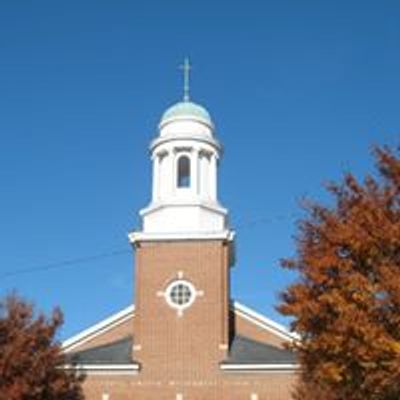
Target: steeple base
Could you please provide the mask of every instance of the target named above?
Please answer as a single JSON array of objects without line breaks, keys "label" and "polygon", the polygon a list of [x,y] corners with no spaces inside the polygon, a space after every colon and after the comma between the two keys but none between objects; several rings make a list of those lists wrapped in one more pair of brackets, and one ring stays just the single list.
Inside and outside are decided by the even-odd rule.
[{"label": "steeple base", "polygon": [[142,210],[140,214],[143,220],[143,233],[171,233],[175,234],[218,233],[224,232],[228,228],[227,215],[227,210],[215,203],[194,202],[190,203],[178,202],[163,204],[152,203],[149,207]]}]

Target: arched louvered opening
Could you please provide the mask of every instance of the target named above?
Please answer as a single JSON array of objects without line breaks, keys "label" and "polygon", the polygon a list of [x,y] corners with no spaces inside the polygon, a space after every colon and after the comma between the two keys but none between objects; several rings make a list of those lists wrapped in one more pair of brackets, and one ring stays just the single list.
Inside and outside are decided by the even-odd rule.
[{"label": "arched louvered opening", "polygon": [[190,160],[188,156],[184,155],[185,156],[181,156],[178,160],[177,171],[177,187],[180,188],[186,188],[190,187],[191,180],[190,177]]}]

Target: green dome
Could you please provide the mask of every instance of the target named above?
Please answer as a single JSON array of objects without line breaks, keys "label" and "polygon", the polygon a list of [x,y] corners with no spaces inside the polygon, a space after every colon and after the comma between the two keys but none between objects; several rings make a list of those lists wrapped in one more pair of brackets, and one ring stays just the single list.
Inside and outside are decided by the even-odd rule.
[{"label": "green dome", "polygon": [[161,119],[161,123],[174,118],[179,118],[190,117],[201,120],[211,125],[212,123],[210,115],[207,110],[203,107],[199,105],[189,101],[185,102],[180,102],[175,104],[166,110],[163,115]]}]

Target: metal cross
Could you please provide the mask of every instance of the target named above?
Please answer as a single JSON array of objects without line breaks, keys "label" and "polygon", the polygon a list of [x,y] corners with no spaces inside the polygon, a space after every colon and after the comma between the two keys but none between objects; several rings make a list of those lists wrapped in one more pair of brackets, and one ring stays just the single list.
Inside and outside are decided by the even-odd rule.
[{"label": "metal cross", "polygon": [[183,70],[184,78],[184,93],[183,100],[186,102],[190,101],[190,71],[192,68],[188,57],[186,57],[184,61],[184,64],[179,67]]}]

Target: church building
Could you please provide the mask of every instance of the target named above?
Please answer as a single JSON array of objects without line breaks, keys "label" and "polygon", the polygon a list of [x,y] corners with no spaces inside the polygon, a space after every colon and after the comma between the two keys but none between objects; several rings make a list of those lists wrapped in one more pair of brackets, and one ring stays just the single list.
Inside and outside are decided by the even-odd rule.
[{"label": "church building", "polygon": [[68,363],[64,368],[81,371],[87,376],[83,384],[85,399],[93,400],[290,400],[298,369],[293,353],[285,346],[296,338],[283,326],[230,298],[230,272],[235,260],[235,235],[228,222],[228,210],[218,202],[218,167],[221,157],[221,145],[216,137],[214,124],[208,110],[189,99],[188,75],[189,67],[185,62],[185,87],[183,100],[164,111],[158,127],[158,135],[150,144],[152,168],[152,192],[150,204],[140,211],[142,224],[140,229],[128,235],[135,254],[135,303],[65,341],[62,346]]}]

